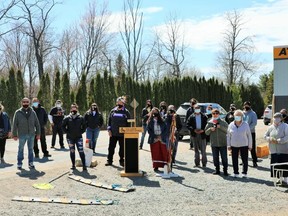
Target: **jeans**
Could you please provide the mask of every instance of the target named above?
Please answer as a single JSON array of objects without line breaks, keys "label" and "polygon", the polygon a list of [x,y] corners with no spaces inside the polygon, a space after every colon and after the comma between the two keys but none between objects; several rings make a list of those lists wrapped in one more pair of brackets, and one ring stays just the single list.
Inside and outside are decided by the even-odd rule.
[{"label": "jeans", "polygon": [[24,147],[27,140],[28,154],[28,163],[29,165],[33,165],[33,161],[34,157],[33,152],[34,143],[35,135],[31,135],[28,134],[24,135],[20,135],[19,138],[18,152],[17,159],[17,164],[18,166],[22,166],[23,163],[22,162],[24,158]]},{"label": "jeans", "polygon": [[143,126],[143,130],[140,143],[140,148],[144,147],[143,146],[144,141],[146,133],[147,133],[147,125],[143,125],[142,128]]},{"label": "jeans", "polygon": [[72,163],[72,167],[75,167],[75,144],[77,147],[77,149],[79,153],[79,155],[81,159],[83,167],[85,167],[86,166],[85,157],[83,146],[83,138],[81,137],[82,138],[70,139],[67,138],[67,142],[70,150],[70,158]]},{"label": "jeans", "polygon": [[100,132],[100,128],[98,128],[92,129],[88,127],[86,130],[86,138],[89,139],[89,148],[93,150],[94,153],[95,151],[95,149],[98,137]]},{"label": "jeans", "polygon": [[227,149],[227,148],[228,147],[224,146],[222,147],[212,147],[213,161],[216,171],[220,171],[220,167],[219,154],[220,153],[222,163],[223,167],[223,171],[227,171],[228,167]]}]

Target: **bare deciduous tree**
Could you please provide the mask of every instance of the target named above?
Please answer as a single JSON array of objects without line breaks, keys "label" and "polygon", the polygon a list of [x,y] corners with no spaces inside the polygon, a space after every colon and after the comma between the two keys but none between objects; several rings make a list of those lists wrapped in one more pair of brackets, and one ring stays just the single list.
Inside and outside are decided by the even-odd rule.
[{"label": "bare deciduous tree", "polygon": [[58,2],[54,0],[38,0],[31,4],[26,0],[20,0],[18,6],[23,14],[19,16],[24,21],[23,30],[28,36],[32,38],[33,42],[34,51],[37,63],[38,68],[38,72],[39,78],[43,75],[44,71],[44,67],[45,57],[50,53],[52,48],[54,48],[52,44],[51,37],[49,34],[50,23],[51,19],[50,15],[52,10]]},{"label": "bare deciduous tree", "polygon": [[[174,76],[175,77],[181,77],[182,73],[181,65],[182,65],[185,59],[185,55],[184,50],[185,52],[184,37],[184,33],[180,31],[181,25],[176,16],[174,16],[170,15],[170,19],[166,22],[164,31],[162,28],[159,30],[156,29],[155,33],[156,37],[156,45],[154,50],[156,55],[159,57],[164,65],[168,65],[170,69],[170,75]],[[165,32],[164,34],[162,33]]]},{"label": "bare deciduous tree", "polygon": [[151,49],[147,51],[145,56],[143,49],[144,45],[142,35],[143,37],[143,12],[140,12],[140,8],[141,0],[125,0],[124,5],[123,28],[124,29],[121,33],[121,37],[123,42],[124,42],[126,54],[126,60],[125,58],[126,67],[128,74],[132,76],[137,82],[143,74],[143,70],[151,55],[154,44]]},{"label": "bare deciduous tree", "polygon": [[[11,20],[17,20],[17,17],[13,15],[9,14],[9,10],[10,12],[14,6],[18,3],[18,0],[11,0],[9,1],[1,1],[0,10],[0,37],[18,28],[20,26],[15,26],[15,24],[13,28],[11,28],[10,23]],[[9,2],[10,3],[6,5],[7,2]],[[20,25],[21,27],[21,24]]]},{"label": "bare deciduous tree", "polygon": [[224,75],[226,83],[229,85],[238,83],[244,80],[247,75],[255,73],[257,67],[253,58],[254,49],[253,38],[252,36],[246,36],[241,33],[244,31],[244,23],[245,25],[243,14],[236,11],[226,13],[225,19],[228,23],[228,27],[224,34],[222,48],[217,57],[217,64],[222,74]]}]

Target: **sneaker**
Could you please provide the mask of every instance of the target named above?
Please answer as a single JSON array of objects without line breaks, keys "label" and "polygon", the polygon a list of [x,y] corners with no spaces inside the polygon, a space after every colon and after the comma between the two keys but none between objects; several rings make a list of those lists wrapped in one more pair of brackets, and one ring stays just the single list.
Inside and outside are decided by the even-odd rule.
[{"label": "sneaker", "polygon": [[240,177],[239,174],[234,174],[233,177],[235,178],[239,178]]},{"label": "sneaker", "polygon": [[112,166],[112,162],[108,161],[107,161],[105,165],[106,166]]},{"label": "sneaker", "polygon": [[247,174],[242,174],[242,178],[247,178]]},{"label": "sneaker", "polygon": [[76,168],[77,167],[73,166],[69,169],[71,170],[75,170]]},{"label": "sneaker", "polygon": [[35,169],[35,165],[34,167],[33,163],[29,163],[29,169]]}]

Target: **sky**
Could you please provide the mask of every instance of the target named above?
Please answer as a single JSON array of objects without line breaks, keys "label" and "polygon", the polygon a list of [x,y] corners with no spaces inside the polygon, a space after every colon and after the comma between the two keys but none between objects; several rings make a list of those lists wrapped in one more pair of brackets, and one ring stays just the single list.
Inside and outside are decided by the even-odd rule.
[{"label": "sky", "polygon": [[[188,0],[142,0],[141,9],[144,15],[144,28],[145,40],[151,40],[151,33],[153,29],[161,29],[168,19],[169,14],[177,14],[177,17],[182,24],[185,43],[188,49],[186,60],[190,66],[194,67],[208,78],[216,74],[216,57],[219,50],[223,35],[227,26],[223,15],[227,12],[235,10],[243,14],[245,25],[243,31],[243,35],[249,35],[253,37],[255,48],[255,58],[260,66],[257,73],[252,78],[253,82],[257,82],[260,75],[269,72],[273,70],[273,46],[288,45],[288,0]],[[78,21],[88,8],[89,0],[62,0],[63,4],[57,6],[53,11],[54,21],[53,25],[56,31],[60,32]],[[108,9],[111,13],[112,31],[118,31],[120,17],[123,11],[123,0],[108,0]]]}]

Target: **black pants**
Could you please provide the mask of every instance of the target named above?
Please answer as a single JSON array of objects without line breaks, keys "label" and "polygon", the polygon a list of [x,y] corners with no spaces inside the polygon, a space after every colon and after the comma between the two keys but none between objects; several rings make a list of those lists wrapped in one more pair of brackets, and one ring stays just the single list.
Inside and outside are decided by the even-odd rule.
[{"label": "black pants", "polygon": [[52,128],[53,128],[52,142],[51,146],[52,145],[54,148],[56,139],[57,132],[59,136],[59,143],[61,147],[64,147],[63,137],[62,122],[61,123],[55,124],[54,125]]},{"label": "black pants", "polygon": [[231,147],[232,151],[232,158],[233,168],[234,174],[239,174],[238,158],[239,152],[240,150],[240,155],[242,160],[243,166],[242,174],[247,174],[248,168],[248,146],[243,146],[245,147]]},{"label": "black pants", "polygon": [[124,162],[124,136],[111,136],[109,140],[108,155],[107,160],[112,163],[113,161],[113,157],[115,150],[115,148],[118,140],[119,143],[119,154],[120,160],[118,161],[123,162]]},{"label": "black pants", "polygon": [[[288,154],[271,154],[271,160],[270,164],[277,163],[283,163],[288,162]],[[281,165],[279,166],[275,166],[275,168],[288,169],[288,165]],[[285,172],[284,170],[283,175],[283,177],[288,177],[288,173],[287,171]],[[273,177],[272,168],[271,166],[271,177]],[[276,177],[279,178],[279,176]]]},{"label": "black pants", "polygon": [[258,161],[256,153],[256,136],[255,132],[253,132],[251,133],[252,137],[252,145],[251,154],[253,162],[254,163]]},{"label": "black pants", "polygon": [[0,157],[1,159],[4,158],[5,148],[6,142],[6,138],[2,139],[0,139]]},{"label": "black pants", "polygon": [[[45,132],[45,128],[41,128],[41,135],[40,137],[41,149],[44,155],[47,154],[48,154],[47,148],[46,137]],[[35,136],[34,143],[34,151],[35,155],[38,154],[39,154],[38,141]]]}]

